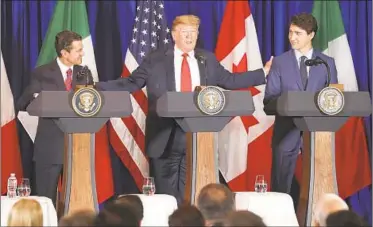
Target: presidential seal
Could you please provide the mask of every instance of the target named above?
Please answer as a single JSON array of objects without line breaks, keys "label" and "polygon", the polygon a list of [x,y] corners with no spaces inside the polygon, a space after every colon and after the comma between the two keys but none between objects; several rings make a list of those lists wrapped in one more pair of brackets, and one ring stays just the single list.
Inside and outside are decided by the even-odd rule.
[{"label": "presidential seal", "polygon": [[75,92],[72,98],[72,105],[74,112],[78,115],[82,117],[91,117],[95,115],[101,110],[102,104],[102,98],[99,92],[95,89],[91,87],[82,87]]},{"label": "presidential seal", "polygon": [[215,86],[209,86],[198,89],[197,88],[196,102],[198,109],[203,113],[209,115],[215,115],[219,113],[224,109],[225,105],[225,95],[223,91],[219,88]]},{"label": "presidential seal", "polygon": [[335,115],[339,113],[343,110],[344,106],[344,96],[342,91],[337,88],[333,87],[325,87],[318,93],[317,100],[317,105],[320,111],[325,114],[328,115]]}]

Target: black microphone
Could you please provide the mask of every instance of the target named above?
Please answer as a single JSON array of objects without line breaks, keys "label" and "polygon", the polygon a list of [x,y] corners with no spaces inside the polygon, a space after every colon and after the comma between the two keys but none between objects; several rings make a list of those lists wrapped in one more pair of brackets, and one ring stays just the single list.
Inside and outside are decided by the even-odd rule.
[{"label": "black microphone", "polygon": [[89,75],[91,75],[91,71],[89,70],[88,66],[84,66],[78,73],[77,75],[77,79],[79,82],[83,82],[81,81],[85,80],[85,87],[86,85],[86,88],[89,83]]},{"label": "black microphone", "polygon": [[198,55],[196,52],[195,56],[198,62],[199,61],[202,65],[204,65],[205,82],[205,84],[203,85],[208,86],[207,80],[208,81],[207,65],[206,57],[203,55],[199,53]]},{"label": "black microphone", "polygon": [[321,64],[324,64],[326,66],[327,70],[327,80],[325,86],[326,87],[328,87],[330,83],[331,78],[330,73],[330,68],[328,64],[328,63],[318,56],[314,59],[310,59],[305,61],[305,65],[308,66],[317,66]]}]

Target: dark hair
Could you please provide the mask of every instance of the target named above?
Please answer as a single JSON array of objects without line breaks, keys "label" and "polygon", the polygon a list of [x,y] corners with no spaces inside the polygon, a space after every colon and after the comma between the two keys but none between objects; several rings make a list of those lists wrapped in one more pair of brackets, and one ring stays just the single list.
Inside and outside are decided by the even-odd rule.
[{"label": "dark hair", "polygon": [[184,205],[182,206],[181,206],[176,210],[169,216],[168,223],[170,227],[185,226],[203,226],[205,225],[205,221],[202,214],[195,206],[188,205]]},{"label": "dark hair", "polygon": [[291,25],[295,25],[299,27],[307,32],[307,34],[309,34],[313,32],[317,33],[318,27],[317,22],[313,15],[308,13],[299,13],[301,14],[294,15],[291,19],[290,23]]},{"label": "dark hair", "polygon": [[201,190],[199,195],[197,199],[198,208],[201,212],[206,220],[215,220],[224,219],[229,212],[235,210],[235,206],[234,195],[225,185],[221,184],[208,184]]},{"label": "dark hair", "polygon": [[112,203],[110,203],[101,210],[97,216],[94,222],[95,226],[130,226],[128,227],[140,226],[140,221],[134,213],[129,207],[122,206],[118,204]]},{"label": "dark hair", "polygon": [[224,222],[224,226],[249,226],[264,227],[266,226],[261,217],[249,211],[234,211],[227,215],[227,216]]},{"label": "dark hair", "polygon": [[72,48],[72,45],[71,45],[73,41],[81,41],[82,39],[82,37],[78,34],[72,31],[66,30],[65,30],[58,33],[55,38],[55,49],[58,57],[61,57],[61,51],[64,50],[68,51],[69,53]]},{"label": "dark hair", "polygon": [[334,212],[330,214],[329,214],[326,220],[326,224],[328,227],[331,226],[346,227],[369,226],[362,218],[352,211],[348,210],[343,210],[341,211]]},{"label": "dark hair", "polygon": [[139,220],[142,220],[143,218],[143,205],[141,199],[136,195],[124,195],[119,197],[114,201],[114,202],[119,205],[129,207],[135,214],[137,216]]},{"label": "dark hair", "polygon": [[60,220],[58,224],[58,226],[91,226],[95,223],[94,222],[96,215],[94,211],[88,210],[82,210],[74,212],[72,214],[65,216],[63,216]]}]

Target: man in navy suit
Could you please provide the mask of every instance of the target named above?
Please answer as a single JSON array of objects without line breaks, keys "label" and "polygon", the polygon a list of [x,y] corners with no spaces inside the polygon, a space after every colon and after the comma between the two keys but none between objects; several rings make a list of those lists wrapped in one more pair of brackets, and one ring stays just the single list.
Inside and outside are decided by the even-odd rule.
[{"label": "man in navy suit", "polygon": [[[22,95],[17,102],[17,110],[25,111],[27,107],[41,91],[73,91],[76,85],[85,84],[85,80],[78,79],[78,73],[84,68],[80,65],[82,62],[82,58],[84,54],[83,47],[82,38],[78,33],[66,30],[58,33],[55,39],[55,46],[57,57],[49,63],[38,67],[32,71],[30,83]],[[52,119],[48,118],[40,118],[38,123],[34,146],[33,161],[35,161],[36,183],[36,195],[43,196],[50,198],[55,205],[56,200],[57,184],[62,171],[64,159],[64,133]],[[91,75],[87,74],[88,78],[92,84],[93,79]]]},{"label": "man in navy suit", "polygon": [[[270,72],[267,78],[267,82],[264,100],[264,105],[277,98],[284,92],[291,91],[310,91],[315,92],[320,90],[325,87],[327,78],[327,68],[323,65],[309,67],[304,64],[305,60],[309,59],[313,59],[317,56],[327,62],[330,67],[331,79],[330,83],[337,83],[337,72],[334,59],[323,54],[312,47],[312,41],[318,28],[316,19],[310,14],[302,13],[291,18],[288,36],[292,49],[274,58]],[[291,118],[286,117],[276,116],[275,118],[274,129],[272,139],[272,160],[271,189],[277,192],[290,193],[291,185],[295,170],[296,160],[302,146],[301,131],[296,128]]]},{"label": "man in navy suit", "polygon": [[146,86],[148,98],[148,114],[146,120],[145,146],[147,156],[150,158],[150,175],[155,178],[156,190],[159,193],[169,194],[175,196],[180,204],[182,202],[184,193],[186,168],[185,164],[186,142],[185,133],[173,119],[159,117],[156,112],[156,102],[159,97],[168,91],[173,91],[182,92],[193,91],[195,86],[202,85],[215,85],[227,89],[237,89],[264,84],[266,75],[269,71],[271,64],[271,60],[266,64],[264,68],[253,71],[241,73],[231,73],[224,69],[217,60],[213,53],[200,49],[195,49],[200,21],[198,17],[191,15],[178,16],[173,22],[172,29],[172,36],[176,45],[166,49],[159,49],[147,55],[137,69],[127,78],[122,78],[113,81],[96,83],[97,90],[122,90],[133,92]]}]

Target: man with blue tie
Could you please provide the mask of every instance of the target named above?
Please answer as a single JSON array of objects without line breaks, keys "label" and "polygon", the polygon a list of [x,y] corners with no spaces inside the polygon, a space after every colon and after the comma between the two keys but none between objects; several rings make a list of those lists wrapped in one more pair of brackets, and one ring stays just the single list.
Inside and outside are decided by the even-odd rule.
[{"label": "man with blue tie", "polygon": [[[284,92],[291,91],[310,91],[315,92],[320,90],[325,87],[327,79],[327,68],[323,65],[314,66],[310,67],[305,65],[306,59],[312,59],[319,57],[328,63],[330,67],[331,80],[331,84],[337,83],[337,72],[334,59],[323,54],[319,51],[313,49],[312,42],[318,28],[316,19],[310,14],[306,13],[302,13],[292,17],[290,24],[288,36],[292,49],[274,58],[270,72],[267,78],[267,82],[264,100],[264,105],[277,98]],[[272,139],[272,159],[271,190],[277,192],[290,193],[291,185],[295,169],[297,157],[302,147],[301,131],[295,126],[291,118],[287,117],[275,116],[274,129]]]}]

